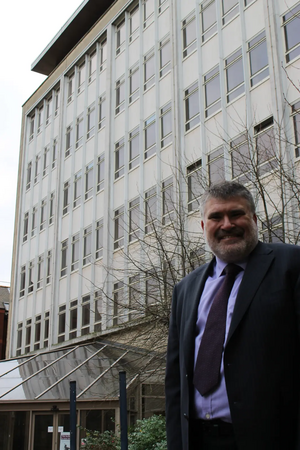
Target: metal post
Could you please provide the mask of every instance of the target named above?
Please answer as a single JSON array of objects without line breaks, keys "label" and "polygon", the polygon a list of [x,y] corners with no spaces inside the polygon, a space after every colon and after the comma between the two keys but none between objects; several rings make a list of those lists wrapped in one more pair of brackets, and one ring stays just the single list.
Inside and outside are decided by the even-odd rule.
[{"label": "metal post", "polygon": [[126,386],[126,372],[124,371],[120,371],[119,374],[119,379],[120,401],[120,417],[121,439],[121,450],[128,450],[128,436],[127,413],[127,409]]},{"label": "metal post", "polygon": [[70,450],[76,450],[76,421],[77,423],[76,414],[76,381],[70,381]]}]

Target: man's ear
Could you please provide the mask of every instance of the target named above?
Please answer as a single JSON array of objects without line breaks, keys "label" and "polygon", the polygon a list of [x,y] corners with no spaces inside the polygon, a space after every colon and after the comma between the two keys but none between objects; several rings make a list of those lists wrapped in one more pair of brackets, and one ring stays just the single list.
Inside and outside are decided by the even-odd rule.
[{"label": "man's ear", "polygon": [[204,222],[205,221],[201,220],[201,227],[204,232]]},{"label": "man's ear", "polygon": [[253,217],[253,219],[256,225],[257,225],[257,216],[254,212]]}]

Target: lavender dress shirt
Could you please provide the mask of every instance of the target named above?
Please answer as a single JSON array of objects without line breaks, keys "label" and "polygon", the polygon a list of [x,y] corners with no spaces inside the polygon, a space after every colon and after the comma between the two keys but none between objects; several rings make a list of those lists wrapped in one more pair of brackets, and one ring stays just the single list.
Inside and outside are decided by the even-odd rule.
[{"label": "lavender dress shirt", "polygon": [[[220,371],[221,377],[221,381],[218,387],[210,395],[202,396],[195,387],[194,392],[194,417],[208,420],[215,419],[221,419],[227,422],[231,422],[231,418],[226,388],[225,381],[224,372],[223,353],[222,358]],[[194,365],[196,362],[197,356],[209,311],[215,295],[220,286],[225,275],[220,276],[224,268],[227,264],[216,257],[216,263],[214,267],[213,274],[207,278],[199,303],[196,327],[195,352],[194,357]],[[233,312],[237,295],[244,273],[247,262],[237,264],[243,269],[236,277],[228,302],[225,336],[226,341],[231,322]]]}]

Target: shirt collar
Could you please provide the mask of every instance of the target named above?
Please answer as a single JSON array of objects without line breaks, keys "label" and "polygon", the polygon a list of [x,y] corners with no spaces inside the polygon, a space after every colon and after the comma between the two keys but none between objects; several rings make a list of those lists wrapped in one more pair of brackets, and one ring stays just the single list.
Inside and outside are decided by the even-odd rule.
[{"label": "shirt collar", "polygon": [[[220,259],[216,256],[216,262],[214,268],[214,275],[217,277],[219,277],[228,263],[225,262]],[[246,261],[237,263],[236,265],[240,266],[244,271],[247,265],[247,259]]]}]

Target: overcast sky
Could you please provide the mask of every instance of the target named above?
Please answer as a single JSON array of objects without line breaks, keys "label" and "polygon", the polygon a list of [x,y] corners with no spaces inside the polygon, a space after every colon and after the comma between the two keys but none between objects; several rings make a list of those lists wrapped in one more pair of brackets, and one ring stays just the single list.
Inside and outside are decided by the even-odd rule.
[{"label": "overcast sky", "polygon": [[22,105],[44,80],[45,76],[30,71],[31,64],[43,50],[82,2],[82,0],[52,0],[48,3],[40,0],[15,0],[17,1],[6,2],[1,6],[2,12],[0,19],[0,49],[1,59],[0,82],[0,150],[1,154],[0,167],[0,266],[0,285],[6,285],[10,283],[16,192],[18,164],[20,137]]}]

